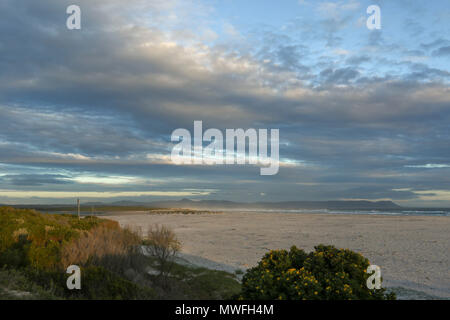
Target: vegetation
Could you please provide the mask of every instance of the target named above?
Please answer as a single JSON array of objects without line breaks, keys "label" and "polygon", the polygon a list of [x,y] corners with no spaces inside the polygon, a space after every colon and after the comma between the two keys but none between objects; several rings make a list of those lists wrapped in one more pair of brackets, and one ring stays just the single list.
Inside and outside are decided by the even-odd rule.
[{"label": "vegetation", "polygon": [[[163,282],[159,281],[159,275],[152,276],[155,290],[158,299],[174,299],[215,300],[231,299],[237,296],[240,292],[241,286],[235,275],[227,272],[207,269],[208,268],[196,267],[178,263],[174,263],[171,270],[170,275],[167,279],[167,286]],[[152,266],[158,269],[158,261],[154,258],[150,258]]]},{"label": "vegetation", "polygon": [[[106,215],[112,215],[117,213],[121,215],[128,214],[168,214],[215,214],[220,213],[217,211],[203,210],[179,208],[160,208],[145,206],[125,206],[103,205],[95,206],[81,205],[80,210],[82,215],[92,216],[108,214]],[[32,205],[30,206],[16,206],[17,209],[33,209],[42,213],[50,212],[65,213],[76,214],[78,210],[76,206],[46,206]]]},{"label": "vegetation", "polygon": [[9,268],[0,268],[0,300],[41,299],[59,299],[50,290],[46,289],[34,282],[29,279],[23,270],[17,270]]},{"label": "vegetation", "polygon": [[285,250],[271,251],[264,256],[257,266],[249,270],[244,276],[242,286],[241,299],[269,299],[292,300],[352,300],[357,299],[372,300],[395,299],[395,294],[391,293],[387,294],[385,288],[371,290],[367,288],[366,281],[369,276],[366,272],[370,262],[360,254],[347,249],[338,249],[333,246],[320,245],[315,247],[315,251],[308,254],[294,246],[289,251]]},{"label": "vegetation", "polygon": [[[179,248],[179,243],[172,231],[162,226],[152,227],[147,240],[143,240],[138,232],[125,228],[121,228],[116,222],[94,217],[85,217],[81,219],[74,215],[56,214],[42,214],[33,210],[4,207],[0,209],[0,299],[220,299],[229,298],[239,292],[240,284],[231,274],[205,269],[188,267],[174,263],[168,272],[169,260]],[[69,290],[66,286],[67,277],[66,268],[72,264],[81,266],[82,281],[81,290]],[[151,252],[163,254],[150,257],[143,255],[141,248],[142,243],[151,247]],[[151,270],[164,270],[165,280],[163,286],[158,276],[152,275]]]},{"label": "vegetation", "polygon": [[102,224],[111,227],[119,228],[118,225],[111,222],[102,221],[98,219],[89,217],[81,220],[74,216],[70,215],[44,215],[32,210],[22,209],[0,208],[0,265],[16,267],[24,267],[29,266],[41,269],[50,269],[54,270],[63,267],[61,264],[61,249],[72,240],[80,235],[80,233],[88,231]]},{"label": "vegetation", "polygon": [[173,265],[173,259],[181,247],[181,243],[176,237],[175,233],[170,229],[162,225],[157,225],[153,226],[150,226],[147,233],[147,238],[143,242],[152,256],[155,257],[158,263],[158,268],[161,276],[166,277],[170,272]]},{"label": "vegetation", "polygon": [[[98,206],[80,205],[80,212],[91,212],[91,211],[95,213],[110,212],[137,211],[159,210],[158,208],[142,206],[122,206],[104,205]],[[32,205],[30,206],[20,206],[24,208],[17,208],[20,209],[33,209],[40,212],[70,212],[77,213],[77,206],[46,206]]]}]

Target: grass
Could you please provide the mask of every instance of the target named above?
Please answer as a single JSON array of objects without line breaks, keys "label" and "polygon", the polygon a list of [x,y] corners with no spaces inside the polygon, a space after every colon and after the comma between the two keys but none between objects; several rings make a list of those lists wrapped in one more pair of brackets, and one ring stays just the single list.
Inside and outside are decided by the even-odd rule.
[{"label": "grass", "polygon": [[[18,270],[12,270],[4,269],[0,270],[0,300],[25,300],[48,299],[52,300],[63,299],[93,299],[97,300],[108,299],[169,299],[210,300],[233,299],[240,291],[240,284],[232,274],[226,272],[185,266],[176,263],[169,278],[170,288],[159,287],[156,276],[142,275],[138,285],[127,279],[116,276],[112,273],[105,277],[104,271],[97,271],[82,279],[82,287],[90,290],[78,293],[77,291],[67,292],[50,284],[49,277],[41,278],[48,284],[42,285],[35,279],[25,272]],[[119,288],[127,285],[126,291]],[[127,296],[122,296],[124,291]]]},{"label": "grass", "polygon": [[0,300],[25,300],[44,299],[49,300],[58,299],[51,290],[44,288],[33,282],[27,277],[25,273],[19,270],[9,269],[4,268],[0,270]]},{"label": "grass", "polygon": [[[171,270],[169,280],[170,290],[161,290],[161,288],[155,288],[161,299],[173,299],[216,300],[231,299],[238,295],[241,289],[241,285],[234,274],[223,271],[213,270],[201,267],[186,266],[175,262]],[[151,266],[157,266],[156,259],[149,257]],[[158,277],[153,276],[155,280]]]}]

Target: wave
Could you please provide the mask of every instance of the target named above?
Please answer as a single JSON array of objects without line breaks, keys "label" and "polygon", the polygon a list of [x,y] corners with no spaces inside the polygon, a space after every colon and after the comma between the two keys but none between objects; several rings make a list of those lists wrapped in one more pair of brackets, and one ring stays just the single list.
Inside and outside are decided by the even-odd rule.
[{"label": "wave", "polygon": [[383,210],[344,210],[322,209],[247,209],[226,209],[221,211],[236,211],[249,212],[272,213],[318,213],[338,214],[353,215],[379,215],[408,216],[450,216],[450,209],[446,210],[426,210],[422,209],[412,210],[411,209],[405,210],[400,209],[398,210],[391,210],[387,211]]}]

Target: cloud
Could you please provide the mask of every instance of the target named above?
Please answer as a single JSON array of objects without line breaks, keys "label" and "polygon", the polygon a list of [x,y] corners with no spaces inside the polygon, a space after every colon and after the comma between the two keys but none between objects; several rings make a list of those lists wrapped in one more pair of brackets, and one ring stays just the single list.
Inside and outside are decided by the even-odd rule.
[{"label": "cloud", "polygon": [[[295,21],[283,31],[270,26],[250,35],[231,22],[216,24],[210,21],[213,9],[195,2],[135,1],[128,3],[125,11],[120,1],[80,1],[83,11],[83,26],[81,32],[68,32],[64,22],[66,1],[22,1],[3,1],[0,5],[0,143],[0,189],[17,191],[3,194],[9,197],[52,197],[50,191],[63,192],[54,197],[67,197],[72,192],[88,192],[88,197],[173,197],[188,188],[199,190],[201,196],[245,200],[265,194],[267,198],[283,200],[304,199],[375,198],[409,199],[420,196],[412,192],[391,190],[418,184],[428,190],[442,190],[448,181],[433,170],[410,170],[418,167],[448,162],[450,154],[448,147],[449,98],[448,73],[433,57],[445,53],[446,43],[444,39],[421,41],[405,49],[380,32],[371,32],[356,40],[364,46],[344,45],[346,30],[357,20],[359,4],[355,1],[324,3],[316,20]],[[191,129],[194,120],[202,120],[206,128],[279,128],[281,141],[280,154],[287,165],[280,168],[280,174],[264,181],[253,166],[173,166],[169,157],[172,145],[169,135],[177,128]],[[431,57],[420,62],[410,58],[425,55],[432,51]],[[246,185],[238,186],[236,181],[247,181]]]},{"label": "cloud", "polygon": [[423,191],[414,191],[415,194],[419,195],[419,199],[421,200],[428,201],[449,201],[450,199],[450,191],[448,190],[425,190]]},{"label": "cloud", "polygon": [[440,38],[439,38],[427,43],[421,43],[420,46],[423,49],[429,50],[437,47],[447,45],[445,44],[450,44],[450,41],[446,39]]},{"label": "cloud", "polygon": [[446,56],[450,55],[450,46],[444,46],[446,47],[441,47],[438,49],[434,51],[433,51],[432,55],[442,57],[442,56]]},{"label": "cloud", "polygon": [[67,180],[68,176],[53,174],[20,174],[12,175],[7,174],[0,176],[0,180],[2,185],[22,186],[38,186],[50,184],[70,184],[71,182]]},{"label": "cloud", "polygon": [[118,192],[77,192],[55,191],[32,191],[10,190],[0,190],[0,197],[27,198],[44,198],[63,199],[80,197],[87,198],[95,198],[97,199],[102,198],[125,197],[157,196],[172,197],[181,197],[196,196],[207,195],[211,192],[207,191],[172,191],[168,192],[162,191],[148,191],[128,192],[124,191]]},{"label": "cloud", "polygon": [[323,70],[320,74],[322,78],[323,78],[325,83],[340,84],[345,84],[354,79],[359,75],[358,71],[352,68],[341,68],[339,69],[334,70],[330,69],[327,69]]},{"label": "cloud", "polygon": [[428,169],[445,168],[450,168],[450,165],[448,164],[427,164],[423,165],[407,165],[404,167],[411,168],[424,168]]},{"label": "cloud", "polygon": [[351,65],[359,65],[366,62],[370,62],[371,60],[371,58],[367,55],[361,55],[359,56],[352,56],[347,59],[346,62]]}]

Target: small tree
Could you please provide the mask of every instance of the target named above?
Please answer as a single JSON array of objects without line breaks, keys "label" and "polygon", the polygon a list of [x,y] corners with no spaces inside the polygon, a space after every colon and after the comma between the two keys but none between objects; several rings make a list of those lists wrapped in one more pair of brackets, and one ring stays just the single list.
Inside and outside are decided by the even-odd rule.
[{"label": "small tree", "polygon": [[143,241],[151,255],[155,257],[159,265],[160,276],[166,278],[170,272],[173,265],[173,258],[180,249],[181,245],[174,232],[169,228],[163,225],[156,224],[149,227],[147,234],[147,238]]}]

